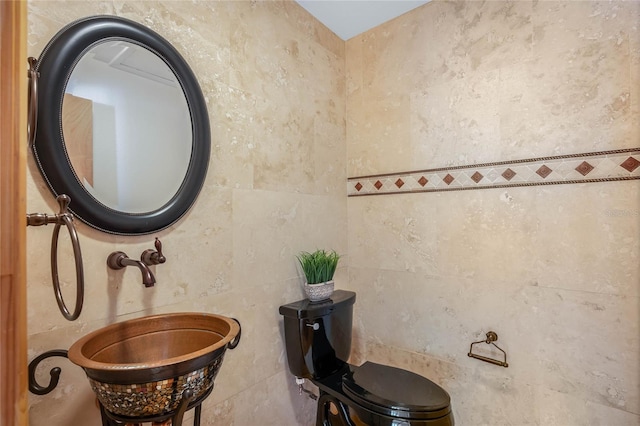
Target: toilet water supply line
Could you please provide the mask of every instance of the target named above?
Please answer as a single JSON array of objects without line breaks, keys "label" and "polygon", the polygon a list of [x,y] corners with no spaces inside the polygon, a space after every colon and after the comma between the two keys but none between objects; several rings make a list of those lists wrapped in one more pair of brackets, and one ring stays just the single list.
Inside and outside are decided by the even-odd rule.
[{"label": "toilet water supply line", "polygon": [[312,400],[317,400],[318,396],[313,393],[313,392],[306,389],[303,385],[305,383],[305,379],[303,378],[296,377],[295,379],[297,386],[298,384],[299,391],[299,395],[301,395],[304,393],[308,395]]},{"label": "toilet water supply line", "polygon": [[[55,224],[52,236],[51,249],[51,273],[53,288],[57,303],[62,314],[67,320],[72,321],[78,318],[82,309],[84,297],[84,280],[83,263],[78,236],[73,221],[73,215],[69,212],[68,207],[71,200],[68,195],[62,194],[55,199],[59,202],[60,210],[58,214],[51,215],[40,213],[26,214],[27,226],[37,226],[48,225],[50,222]],[[72,314],[67,307],[63,298],[58,273],[58,246],[59,232],[62,225],[66,226],[69,232],[73,248],[76,270],[76,300],[74,310]]]}]

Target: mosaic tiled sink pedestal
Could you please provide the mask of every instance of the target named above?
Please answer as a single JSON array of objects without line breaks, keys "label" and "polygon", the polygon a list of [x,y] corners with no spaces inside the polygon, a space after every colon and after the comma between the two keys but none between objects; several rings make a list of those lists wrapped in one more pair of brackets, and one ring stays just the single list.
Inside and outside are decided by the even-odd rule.
[{"label": "mosaic tiled sink pedestal", "polygon": [[226,348],[233,349],[237,346],[240,336],[240,326],[236,320],[219,315],[200,313],[176,313],[145,317],[113,324],[88,334],[72,345],[68,352],[68,359],[83,368],[102,407],[112,416],[123,416],[128,419],[141,418],[147,419],[165,416],[170,417],[178,410],[182,416],[187,402],[192,405],[209,394],[223,361]]},{"label": "mosaic tiled sink pedestal", "polygon": [[100,382],[89,378],[90,384],[98,399],[107,411],[113,414],[130,417],[145,417],[165,415],[177,410],[185,390],[189,390],[193,392],[192,400],[196,400],[204,395],[214,384],[214,380],[222,363],[224,355],[220,356],[207,366],[184,375],[162,380],[146,383],[124,384],[112,384]]}]

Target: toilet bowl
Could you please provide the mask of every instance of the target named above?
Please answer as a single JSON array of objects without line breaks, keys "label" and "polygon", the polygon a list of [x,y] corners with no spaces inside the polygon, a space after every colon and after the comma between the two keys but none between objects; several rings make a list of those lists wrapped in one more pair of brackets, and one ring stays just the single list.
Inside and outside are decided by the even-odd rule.
[{"label": "toilet bowl", "polygon": [[353,292],[337,290],[329,300],[311,303],[308,299],[280,306],[279,312],[284,318],[285,341],[289,369],[294,376],[301,379],[308,379],[318,387],[320,392],[317,408],[316,426],[363,426],[454,426],[449,394],[438,385],[423,376],[401,369],[367,361],[358,367],[347,362],[351,348],[353,309],[356,296]]}]

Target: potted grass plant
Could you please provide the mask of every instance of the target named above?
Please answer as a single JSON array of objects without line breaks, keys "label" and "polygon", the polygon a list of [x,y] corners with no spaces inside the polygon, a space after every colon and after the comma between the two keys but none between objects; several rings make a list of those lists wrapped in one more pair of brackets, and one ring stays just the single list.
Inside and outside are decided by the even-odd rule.
[{"label": "potted grass plant", "polygon": [[333,250],[329,251],[323,250],[317,250],[313,253],[305,252],[301,252],[297,257],[299,263],[306,279],[304,286],[305,293],[311,302],[324,300],[330,297],[334,290],[334,283],[333,278],[340,256]]}]

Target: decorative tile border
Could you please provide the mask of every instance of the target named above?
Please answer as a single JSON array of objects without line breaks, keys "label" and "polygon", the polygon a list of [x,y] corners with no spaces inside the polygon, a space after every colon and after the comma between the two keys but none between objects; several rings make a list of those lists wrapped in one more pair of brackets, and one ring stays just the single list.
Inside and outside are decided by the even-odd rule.
[{"label": "decorative tile border", "polygon": [[640,179],[640,148],[630,148],[617,150],[536,158],[443,168],[354,177],[348,178],[347,188],[348,196],[356,196],[463,190],[514,187],[616,181]]}]

